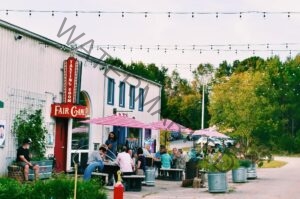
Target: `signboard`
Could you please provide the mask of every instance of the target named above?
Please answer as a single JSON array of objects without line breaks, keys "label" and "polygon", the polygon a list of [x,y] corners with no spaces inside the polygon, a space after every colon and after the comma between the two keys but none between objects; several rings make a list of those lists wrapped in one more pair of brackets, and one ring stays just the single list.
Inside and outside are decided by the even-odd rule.
[{"label": "signboard", "polygon": [[72,104],[76,103],[76,101],[78,93],[77,94],[78,88],[77,90],[78,84],[78,79],[79,65],[77,59],[73,57],[69,57],[65,62],[64,60],[63,73],[64,73],[63,80],[63,102]]},{"label": "signboard", "polygon": [[75,105],[68,103],[64,103],[66,104],[52,104],[51,107],[51,116],[54,117],[72,118],[81,118],[83,119],[87,117],[88,115],[88,107],[80,105]]}]

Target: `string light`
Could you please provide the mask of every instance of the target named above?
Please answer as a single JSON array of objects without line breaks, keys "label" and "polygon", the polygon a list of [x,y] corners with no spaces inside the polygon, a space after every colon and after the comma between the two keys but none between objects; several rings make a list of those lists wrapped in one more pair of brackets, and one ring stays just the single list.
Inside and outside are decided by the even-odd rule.
[{"label": "string light", "polygon": [[147,18],[149,14],[154,15],[163,15],[168,14],[166,15],[170,18],[172,13],[172,15],[191,15],[193,19],[196,15],[215,15],[216,18],[219,18],[220,15],[238,15],[240,19],[243,15],[247,14],[252,15],[254,14],[259,15],[263,15],[263,18],[266,18],[267,15],[286,15],[289,19],[293,13],[293,15],[299,15],[300,13],[300,12],[296,12],[284,11],[280,12],[264,11],[245,11],[227,12],[223,11],[207,12],[198,12],[176,11],[172,12],[170,11],[166,12],[148,11],[142,11],[144,12],[138,11],[107,11],[85,10],[37,10],[15,9],[1,9],[0,12],[4,12],[8,14],[8,12],[14,13],[18,13],[18,12],[22,13],[31,11],[31,13],[50,13],[52,16],[52,13],[73,14],[72,13],[76,16],[80,14],[97,14],[101,12],[101,13],[106,14],[119,14],[123,17],[127,14],[132,14],[136,15],[141,14],[145,16],[145,18]]},{"label": "string light", "polygon": [[[135,49],[140,50],[146,49],[148,53],[151,50],[158,50],[156,51],[162,50],[166,53],[169,51],[176,51],[180,50],[181,53],[185,53],[186,51],[193,52],[193,51],[201,53],[205,51],[206,52],[215,52],[219,54],[222,52],[230,52],[234,47],[234,51],[237,55],[237,52],[251,52],[253,55],[257,52],[268,52],[272,54],[275,52],[293,52],[300,53],[300,43],[268,43],[254,44],[256,43],[251,44],[221,44],[199,45],[194,44],[190,45],[160,45],[160,44],[152,46],[150,45],[141,45],[143,44],[135,45],[128,45],[128,47],[131,51]],[[107,50],[112,49],[116,49],[114,50],[121,49],[126,50],[126,45],[121,45],[108,44],[104,45],[94,45],[93,47],[98,50],[102,48],[106,48]],[[289,48],[290,46],[294,46],[294,48]],[[272,46],[272,48],[269,47]]]}]

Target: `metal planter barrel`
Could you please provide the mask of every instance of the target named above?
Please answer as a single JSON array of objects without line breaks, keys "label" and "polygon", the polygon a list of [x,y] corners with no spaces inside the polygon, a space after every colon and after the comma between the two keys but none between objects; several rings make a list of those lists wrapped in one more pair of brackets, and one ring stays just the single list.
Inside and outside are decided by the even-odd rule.
[{"label": "metal planter barrel", "polygon": [[155,168],[153,167],[148,167],[146,168],[145,177],[145,184],[150,186],[154,186],[155,184]]},{"label": "metal planter barrel", "polygon": [[257,178],[256,168],[256,164],[254,163],[253,162],[250,166],[250,167],[247,168],[247,179],[253,179]]},{"label": "metal planter barrel", "polygon": [[228,186],[227,177],[226,173],[222,172],[209,172],[208,175],[208,191],[212,193],[225,192],[229,191],[228,190]]},{"label": "metal planter barrel", "polygon": [[247,168],[243,167],[239,167],[239,168],[232,170],[232,181],[235,183],[240,183],[247,182]]}]

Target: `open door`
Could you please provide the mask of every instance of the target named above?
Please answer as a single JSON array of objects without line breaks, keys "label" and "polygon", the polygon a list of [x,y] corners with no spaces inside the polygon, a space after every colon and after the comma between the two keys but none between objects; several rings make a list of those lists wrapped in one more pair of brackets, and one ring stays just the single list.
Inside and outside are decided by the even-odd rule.
[{"label": "open door", "polygon": [[56,160],[56,164],[55,168],[56,172],[66,171],[66,162],[67,148],[67,144],[68,126],[68,120],[66,119],[56,118],[56,125],[55,144],[54,153]]}]

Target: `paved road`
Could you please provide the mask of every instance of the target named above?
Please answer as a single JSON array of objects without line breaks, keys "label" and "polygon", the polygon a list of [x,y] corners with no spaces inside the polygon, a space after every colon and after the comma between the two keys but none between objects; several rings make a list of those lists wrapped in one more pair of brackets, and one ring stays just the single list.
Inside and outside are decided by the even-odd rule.
[{"label": "paved road", "polygon": [[[199,199],[197,198],[206,199],[254,199],[296,199],[300,198],[300,158],[275,157],[278,160],[288,161],[288,164],[281,168],[265,169],[257,169],[258,178],[255,180],[250,180],[246,183],[231,183],[231,172],[228,173],[229,189],[231,190],[227,193],[210,194],[207,190],[207,188],[181,188],[181,182],[167,181],[156,180],[156,183],[154,187],[147,186],[143,186],[141,192],[124,192],[124,199],[176,199],[174,198],[183,199]],[[109,191],[109,198],[113,198],[113,191]]]}]

